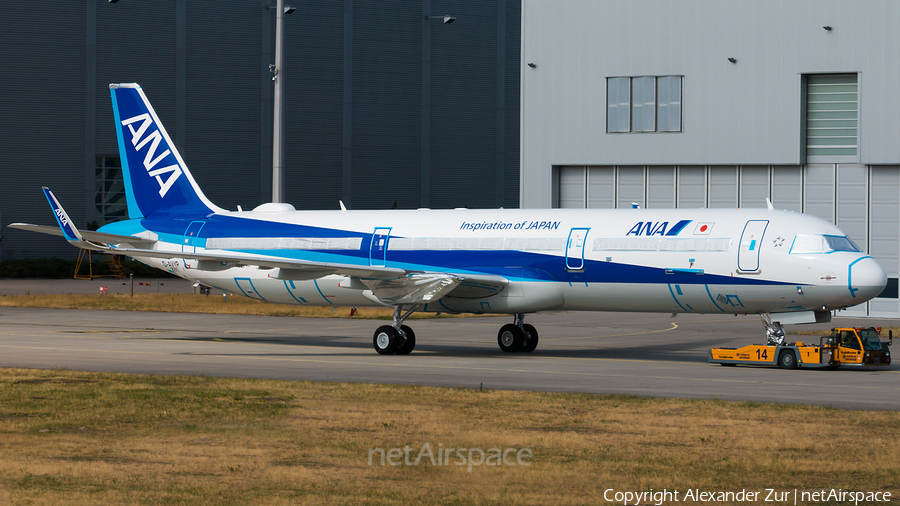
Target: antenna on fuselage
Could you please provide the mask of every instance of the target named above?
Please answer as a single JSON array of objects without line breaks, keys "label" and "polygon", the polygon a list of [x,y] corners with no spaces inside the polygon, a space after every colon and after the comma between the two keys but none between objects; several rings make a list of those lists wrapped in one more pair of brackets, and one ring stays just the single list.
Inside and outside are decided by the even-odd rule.
[{"label": "antenna on fuselage", "polygon": [[774,209],[773,205],[768,197],[766,197],[766,202],[768,210],[772,210]]}]

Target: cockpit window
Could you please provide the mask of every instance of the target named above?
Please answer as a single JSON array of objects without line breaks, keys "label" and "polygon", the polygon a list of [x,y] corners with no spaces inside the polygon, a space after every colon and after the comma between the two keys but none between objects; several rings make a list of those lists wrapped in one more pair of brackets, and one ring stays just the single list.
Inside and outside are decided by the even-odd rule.
[{"label": "cockpit window", "polygon": [[826,252],[837,251],[842,251],[861,252],[858,246],[847,236],[829,236],[824,236],[826,243]]},{"label": "cockpit window", "polygon": [[831,253],[840,251],[859,252],[861,251],[855,243],[847,236],[816,235],[810,234],[798,234],[795,238],[790,253],[794,254]]}]

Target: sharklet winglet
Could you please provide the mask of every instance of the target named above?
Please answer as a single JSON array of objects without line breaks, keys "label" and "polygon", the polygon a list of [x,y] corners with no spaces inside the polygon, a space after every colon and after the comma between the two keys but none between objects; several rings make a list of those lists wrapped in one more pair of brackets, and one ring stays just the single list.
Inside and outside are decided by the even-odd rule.
[{"label": "sharklet winglet", "polygon": [[50,189],[45,186],[41,188],[50,205],[59,226],[65,239],[71,244],[82,249],[89,249],[97,251],[102,250],[111,250],[108,246],[96,243],[86,240],[74,225],[66,212]]},{"label": "sharklet winglet", "polygon": [[84,240],[83,238],[65,211],[52,192],[48,187],[44,186],[42,189],[55,215],[57,222],[61,229],[66,240],[70,242],[79,242]]}]

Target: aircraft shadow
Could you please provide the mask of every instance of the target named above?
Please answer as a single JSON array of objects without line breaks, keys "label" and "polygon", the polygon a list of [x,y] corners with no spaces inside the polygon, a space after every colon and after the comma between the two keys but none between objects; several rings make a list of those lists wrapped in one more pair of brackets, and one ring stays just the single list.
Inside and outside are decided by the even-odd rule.
[{"label": "aircraft shadow", "polygon": [[[680,342],[660,346],[594,347],[587,346],[567,348],[540,347],[530,354],[518,353],[504,353],[490,341],[474,345],[438,344],[425,341],[417,344],[416,350],[410,356],[413,360],[418,354],[430,357],[449,357],[494,359],[501,357],[529,359],[543,357],[581,359],[642,360],[648,361],[705,363],[707,359],[707,348],[715,345],[702,341]],[[204,353],[188,352],[184,354],[197,355],[239,356],[243,355],[283,357],[378,357],[369,341],[345,336],[319,336],[311,339],[294,337],[275,338],[191,336],[165,339],[175,341],[204,342],[214,344],[238,343],[243,344],[264,344],[310,348],[329,348],[335,351],[315,351],[311,349],[298,353],[259,353],[251,351],[244,353],[225,352],[221,353]]]}]

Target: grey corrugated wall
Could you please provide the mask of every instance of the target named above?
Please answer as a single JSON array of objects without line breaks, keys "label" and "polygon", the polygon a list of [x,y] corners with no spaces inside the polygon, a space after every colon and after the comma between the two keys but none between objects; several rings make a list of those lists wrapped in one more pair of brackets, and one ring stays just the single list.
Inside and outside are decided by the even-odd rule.
[{"label": "grey corrugated wall", "polygon": [[[75,203],[69,214],[78,223],[84,222],[85,150],[85,4],[77,2],[63,2],[48,10],[26,2],[4,3],[2,27],[0,31],[0,172],[4,175],[0,188],[0,209],[3,224],[41,219],[43,223],[54,223],[54,219],[40,190],[41,185],[52,185],[54,192],[61,200]],[[22,256],[37,257],[55,254],[65,258],[73,258],[78,254],[59,239],[3,228],[1,245],[3,258]]]}]

